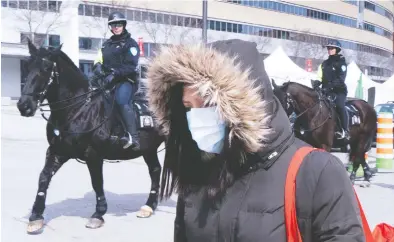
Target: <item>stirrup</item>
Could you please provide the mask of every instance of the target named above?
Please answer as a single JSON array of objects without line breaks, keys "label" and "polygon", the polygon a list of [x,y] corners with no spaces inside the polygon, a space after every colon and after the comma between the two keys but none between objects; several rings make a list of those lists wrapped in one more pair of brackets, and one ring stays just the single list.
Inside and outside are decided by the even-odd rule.
[{"label": "stirrup", "polygon": [[338,132],[335,132],[336,137],[339,139],[344,139],[345,138],[345,134],[343,129],[342,132],[336,131]]},{"label": "stirrup", "polygon": [[132,138],[131,134],[128,132],[127,131],[128,137],[128,141],[123,147],[123,149],[127,149],[128,148],[133,144],[132,141],[133,141]]}]

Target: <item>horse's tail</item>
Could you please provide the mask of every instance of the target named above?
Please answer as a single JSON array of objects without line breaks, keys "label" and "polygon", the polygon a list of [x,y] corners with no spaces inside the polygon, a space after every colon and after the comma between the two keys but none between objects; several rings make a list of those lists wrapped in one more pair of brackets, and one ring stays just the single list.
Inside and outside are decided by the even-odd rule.
[{"label": "horse's tail", "polygon": [[365,147],[358,147],[360,148],[364,148],[365,153],[366,152],[370,150],[372,144],[373,136],[375,135],[377,127],[377,115],[375,109],[368,103],[364,100],[354,100],[353,99],[352,104],[356,107],[360,114],[360,126],[358,131],[357,132],[359,137],[365,139]]}]

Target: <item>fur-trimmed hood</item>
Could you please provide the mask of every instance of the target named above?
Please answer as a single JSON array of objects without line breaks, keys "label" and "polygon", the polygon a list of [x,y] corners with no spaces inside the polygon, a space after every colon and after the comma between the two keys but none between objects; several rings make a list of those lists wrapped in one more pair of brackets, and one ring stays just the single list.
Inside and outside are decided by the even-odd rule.
[{"label": "fur-trimmed hood", "polygon": [[178,83],[186,83],[194,85],[208,104],[217,105],[219,114],[225,120],[230,131],[229,135],[230,143],[235,138],[239,139],[243,144],[244,151],[252,153],[260,151],[269,150],[284,138],[278,140],[279,136],[290,133],[290,123],[279,103],[273,94],[269,80],[265,72],[263,60],[256,48],[256,43],[239,40],[228,40],[215,42],[205,47],[201,45],[164,47],[150,63],[147,75],[147,92],[150,108],[163,134],[168,135],[170,131],[170,118],[171,108],[169,104],[170,98],[170,89]]}]

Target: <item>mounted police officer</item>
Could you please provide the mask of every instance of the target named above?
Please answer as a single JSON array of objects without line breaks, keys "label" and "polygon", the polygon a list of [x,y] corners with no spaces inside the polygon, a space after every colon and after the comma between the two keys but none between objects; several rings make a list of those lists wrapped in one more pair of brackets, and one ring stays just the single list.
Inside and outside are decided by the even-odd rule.
[{"label": "mounted police officer", "polygon": [[110,29],[113,34],[110,39],[105,42],[100,50],[99,49],[98,57],[94,64],[93,70],[95,74],[106,73],[106,77],[103,80],[106,87],[116,85],[115,96],[116,103],[119,105],[123,120],[126,125],[128,133],[126,136],[121,138],[124,150],[125,149],[133,145],[137,150],[139,147],[139,139],[137,131],[135,114],[133,106],[130,102],[132,99],[134,92],[138,86],[137,80],[138,72],[137,68],[139,60],[140,50],[137,42],[131,37],[129,32],[126,30],[127,20],[123,14],[119,12],[112,12],[108,18],[108,24]]},{"label": "mounted police officer", "polygon": [[319,67],[318,73],[319,73],[321,78],[322,84],[322,88],[326,90],[327,94],[335,96],[335,102],[338,113],[342,124],[343,132],[337,134],[341,139],[346,138],[344,139],[349,140],[348,120],[347,112],[345,108],[345,104],[347,93],[347,87],[345,83],[346,76],[347,72],[347,66],[346,61],[344,56],[338,53],[341,51],[341,46],[340,42],[336,40],[332,40],[326,45],[329,55],[328,59],[323,62]]}]

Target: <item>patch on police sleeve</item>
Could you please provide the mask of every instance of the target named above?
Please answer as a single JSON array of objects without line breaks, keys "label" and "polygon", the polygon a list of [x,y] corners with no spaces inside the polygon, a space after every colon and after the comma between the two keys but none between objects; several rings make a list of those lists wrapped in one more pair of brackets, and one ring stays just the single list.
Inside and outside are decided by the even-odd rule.
[{"label": "patch on police sleeve", "polygon": [[137,48],[133,47],[130,48],[130,53],[134,56],[136,56],[138,52]]},{"label": "patch on police sleeve", "polygon": [[345,72],[347,68],[346,67],[345,65],[342,65],[341,68],[343,72]]}]

